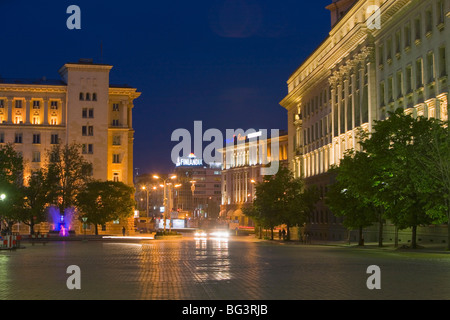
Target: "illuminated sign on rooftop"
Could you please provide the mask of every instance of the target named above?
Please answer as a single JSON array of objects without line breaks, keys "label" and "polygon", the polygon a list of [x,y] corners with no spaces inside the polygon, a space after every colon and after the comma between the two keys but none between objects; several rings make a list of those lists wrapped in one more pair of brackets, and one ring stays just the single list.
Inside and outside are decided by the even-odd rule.
[{"label": "illuminated sign on rooftop", "polygon": [[186,158],[182,158],[178,157],[176,165],[177,167],[184,166],[202,166],[203,164],[203,160],[195,157],[196,156],[192,153]]}]

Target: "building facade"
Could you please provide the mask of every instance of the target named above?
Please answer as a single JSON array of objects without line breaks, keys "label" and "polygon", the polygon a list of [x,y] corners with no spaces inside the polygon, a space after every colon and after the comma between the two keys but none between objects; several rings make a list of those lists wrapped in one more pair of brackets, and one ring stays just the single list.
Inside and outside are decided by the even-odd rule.
[{"label": "building facade", "polygon": [[[329,35],[290,77],[288,81],[288,95],[279,103],[287,110],[289,139],[288,157],[290,166],[297,176],[305,178],[307,184],[318,186],[324,195],[333,178],[327,173],[331,165],[338,165],[346,151],[353,148],[359,151],[358,130],[362,129],[371,132],[374,121],[386,119],[386,113],[402,107],[409,114],[448,119],[448,82],[449,66],[448,59],[450,32],[449,20],[450,14],[450,0],[338,0],[326,7],[330,10],[332,27]],[[343,240],[348,236],[339,219],[335,217],[321,200],[308,226],[312,238],[326,240]]]},{"label": "building facade", "polygon": [[221,164],[210,163],[206,165],[203,160],[192,154],[187,158],[180,158],[173,173],[177,176],[177,183],[181,184],[180,188],[175,189],[174,202],[174,208],[183,215],[191,219],[197,220],[214,219],[219,216],[221,193],[221,183],[222,179],[221,172]]},{"label": "building facade", "polygon": [[236,143],[231,148],[231,157],[227,158],[227,148],[221,150],[223,157],[222,185],[221,218],[227,221],[231,229],[240,228],[255,228],[254,221],[243,213],[243,208],[251,206],[255,196],[255,184],[263,182],[263,177],[261,171],[265,164],[274,161],[279,161],[280,166],[287,165],[288,155],[288,136],[286,132],[280,132],[278,139],[278,155],[272,156],[271,152],[272,148],[272,139],[268,139],[264,141],[259,141],[255,148],[253,156],[251,150],[251,142],[246,137],[244,143]]},{"label": "building facade", "polygon": [[[45,79],[34,80],[0,79],[0,143],[12,143],[17,151],[21,153],[25,162],[24,179],[45,165],[47,151],[51,149],[52,145],[77,143],[82,146],[82,153],[86,160],[93,164],[93,179],[120,181],[133,187],[133,147],[134,131],[132,125],[132,117],[133,101],[141,95],[135,88],[109,84],[109,73],[113,66],[102,64],[95,64],[90,60],[81,60],[76,63],[68,63],[59,69],[61,80],[54,81]],[[124,226],[132,233],[132,221],[123,221],[105,226],[101,229],[106,233],[117,232]]]}]

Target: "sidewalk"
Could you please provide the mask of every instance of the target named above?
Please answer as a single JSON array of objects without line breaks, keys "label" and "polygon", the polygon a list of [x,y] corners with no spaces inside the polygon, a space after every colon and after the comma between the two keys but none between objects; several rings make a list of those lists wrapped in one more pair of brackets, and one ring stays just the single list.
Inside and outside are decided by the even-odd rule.
[{"label": "sidewalk", "polygon": [[277,237],[273,240],[261,239],[255,238],[258,240],[263,242],[270,243],[278,245],[295,245],[307,247],[316,246],[326,246],[346,248],[363,249],[383,250],[388,251],[411,252],[424,252],[435,253],[450,254],[446,244],[418,244],[418,248],[414,249],[410,248],[410,244],[399,244],[396,248],[393,242],[383,242],[383,246],[381,247],[378,246],[378,242],[366,242],[363,246],[359,246],[358,243],[352,242],[349,245],[348,241],[333,241],[317,240],[313,240],[308,243],[296,240],[288,241],[279,240]]}]

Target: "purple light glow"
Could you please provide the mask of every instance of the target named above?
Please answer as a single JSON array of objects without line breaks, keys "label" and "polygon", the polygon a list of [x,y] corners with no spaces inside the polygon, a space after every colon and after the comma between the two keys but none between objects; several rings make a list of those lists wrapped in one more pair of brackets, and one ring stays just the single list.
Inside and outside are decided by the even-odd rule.
[{"label": "purple light glow", "polygon": [[50,207],[49,210],[49,215],[54,227],[53,231],[59,231],[59,235],[63,237],[69,236],[69,232],[71,228],[71,223],[73,219],[74,212],[74,208],[67,208],[62,216],[60,213],[60,211],[58,207]]}]

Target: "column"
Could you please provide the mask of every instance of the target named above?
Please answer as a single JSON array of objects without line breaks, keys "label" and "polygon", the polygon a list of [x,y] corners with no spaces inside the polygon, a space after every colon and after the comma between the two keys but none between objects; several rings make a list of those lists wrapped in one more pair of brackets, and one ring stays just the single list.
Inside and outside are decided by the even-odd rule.
[{"label": "column", "polygon": [[369,132],[372,132],[372,126],[374,121],[378,119],[377,106],[377,94],[376,71],[376,67],[375,58],[370,58],[367,64],[368,72],[368,116],[369,128]]},{"label": "column", "polygon": [[44,116],[43,125],[48,125],[49,123],[48,119],[49,103],[49,99],[48,97],[44,97],[44,107],[43,105],[44,111]]},{"label": "column", "polygon": [[[352,118],[351,116],[352,122],[352,123],[349,129],[353,131],[352,137],[353,139],[353,144],[351,145],[355,146],[356,144],[355,136],[354,131],[356,121],[355,120],[355,108],[357,107],[355,101],[356,103],[356,84],[357,86],[356,79],[356,75],[354,72],[351,76],[352,90],[351,95],[352,93]],[[354,71],[357,72],[359,72],[359,70]]]},{"label": "column", "polygon": [[27,97],[25,98],[26,108],[26,117],[25,124],[30,124],[30,110],[31,98]]},{"label": "column", "polygon": [[120,108],[121,106],[121,121],[120,126],[123,127],[129,126],[128,121],[128,102],[127,100],[123,100],[121,103]]},{"label": "column", "polygon": [[8,97],[7,100],[7,124],[12,124],[13,119],[12,119],[13,101],[13,97]]},{"label": "column", "polygon": [[61,121],[57,123],[59,124],[62,125],[67,125],[67,118],[66,120],[67,108],[66,101],[62,99],[60,103],[61,103],[61,112],[60,110],[61,117]]},{"label": "column", "polygon": [[341,132],[341,128],[342,126],[341,121],[342,117],[341,112],[342,105],[341,107],[342,101],[342,96],[343,84],[339,83],[338,82],[337,89],[337,131],[337,136],[340,136]]},{"label": "column", "polygon": [[332,86],[331,93],[331,141],[334,136],[335,130],[335,126],[337,125],[334,120],[335,120],[335,93],[336,89],[334,84],[329,84]]}]

